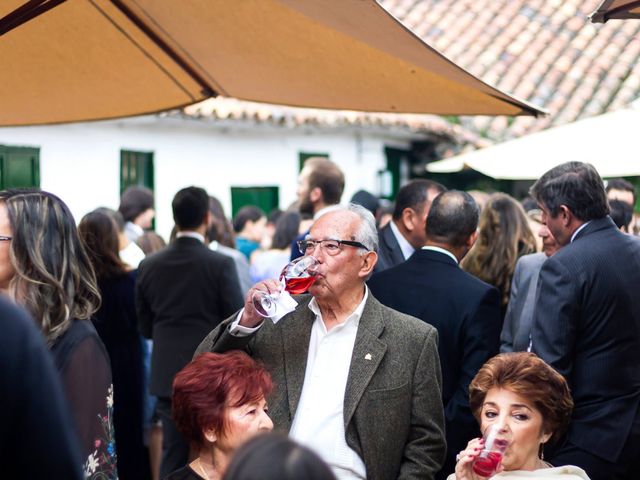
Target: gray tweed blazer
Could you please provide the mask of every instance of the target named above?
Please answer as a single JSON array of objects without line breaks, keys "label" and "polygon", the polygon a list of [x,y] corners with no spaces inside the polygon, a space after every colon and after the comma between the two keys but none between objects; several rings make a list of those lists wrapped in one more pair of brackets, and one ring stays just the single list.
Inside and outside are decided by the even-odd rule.
[{"label": "gray tweed blazer", "polygon": [[[356,451],[365,462],[368,480],[391,480],[400,479],[431,480],[441,467],[445,455],[444,418],[441,397],[441,372],[437,348],[437,330],[426,323],[388,308],[380,303],[369,293],[357,332],[344,399],[344,420],[347,444]],[[208,351],[222,352],[241,348],[266,365],[276,386],[269,400],[270,413],[276,429],[287,432],[290,428],[300,399],[304,379],[311,329],[315,316],[309,309],[310,295],[296,296],[299,305],[297,309],[283,318],[275,325],[266,320],[261,329],[249,337],[235,337],[229,334],[228,325],[235,319],[235,315],[223,322],[206,337],[196,351],[196,355]]]}]

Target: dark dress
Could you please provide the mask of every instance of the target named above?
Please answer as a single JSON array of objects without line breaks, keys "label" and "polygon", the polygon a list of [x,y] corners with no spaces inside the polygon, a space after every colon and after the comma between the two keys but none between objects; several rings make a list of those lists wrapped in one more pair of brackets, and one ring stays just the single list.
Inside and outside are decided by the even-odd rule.
[{"label": "dark dress", "polygon": [[161,480],[202,480],[202,477],[195,472],[189,465],[173,472],[167,476]]},{"label": "dark dress", "polygon": [[117,463],[120,480],[143,480],[150,475],[148,456],[143,436],[144,394],[144,376],[142,339],[139,333],[135,308],[135,271],[111,278],[98,280],[98,284],[102,298],[100,309],[94,314],[93,323],[109,354],[114,388],[114,424],[117,449]]},{"label": "dark dress", "polygon": [[73,320],[70,327],[56,342],[51,349],[55,364],[60,374],[67,399],[70,404],[75,426],[79,439],[84,462],[85,479],[113,480],[118,478],[116,462],[115,442],[113,424],[113,389],[109,359],[104,346],[91,322],[87,320]]}]

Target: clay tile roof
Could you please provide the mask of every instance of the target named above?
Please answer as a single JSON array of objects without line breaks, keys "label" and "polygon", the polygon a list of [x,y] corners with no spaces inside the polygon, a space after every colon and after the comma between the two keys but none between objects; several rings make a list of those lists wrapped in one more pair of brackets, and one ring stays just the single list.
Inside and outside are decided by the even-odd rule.
[{"label": "clay tile roof", "polygon": [[242,123],[264,124],[288,128],[294,128],[307,126],[328,129],[336,129],[349,126],[365,129],[381,129],[412,133],[428,133],[448,138],[464,147],[472,146],[479,148],[492,143],[487,140],[459,125],[451,123],[444,118],[433,115],[374,113],[292,107],[244,101],[220,96],[186,107],[180,112],[171,112],[167,115],[182,115],[193,118]]},{"label": "clay tile roof", "polygon": [[605,24],[592,24],[587,17],[600,4],[598,0],[420,0],[380,0],[380,4],[426,42],[456,63],[488,83],[549,110],[551,115],[543,118],[519,117],[508,119],[497,117],[460,117],[461,125],[472,131],[498,141],[624,107],[640,96],[640,20],[612,21]]}]

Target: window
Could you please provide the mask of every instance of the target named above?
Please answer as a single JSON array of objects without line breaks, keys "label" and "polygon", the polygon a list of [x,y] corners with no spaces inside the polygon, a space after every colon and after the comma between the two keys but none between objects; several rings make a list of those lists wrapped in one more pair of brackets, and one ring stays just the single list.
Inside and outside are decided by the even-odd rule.
[{"label": "window", "polygon": [[303,167],[305,162],[308,158],[315,157],[320,157],[324,158],[329,159],[330,157],[328,153],[317,153],[303,152],[299,152],[298,156],[299,158],[298,171],[301,171]]},{"label": "window", "polygon": [[262,209],[267,215],[272,210],[279,207],[279,189],[275,186],[268,186],[266,187],[231,187],[232,207],[232,217],[235,217],[236,213],[243,207],[247,205],[254,205]]},{"label": "window", "polygon": [[141,186],[146,187],[153,191],[154,189],[154,175],[153,152],[143,152],[137,151],[121,150],[120,157],[121,172],[120,177],[120,194],[130,186]]},{"label": "window", "polygon": [[27,147],[13,147],[0,145],[0,189],[20,187],[40,187],[39,159],[39,149]]}]

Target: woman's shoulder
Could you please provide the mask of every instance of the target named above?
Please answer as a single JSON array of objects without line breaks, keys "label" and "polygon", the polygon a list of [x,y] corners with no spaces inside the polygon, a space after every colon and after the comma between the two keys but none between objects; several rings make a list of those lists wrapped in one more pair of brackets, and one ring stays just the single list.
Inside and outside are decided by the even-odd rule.
[{"label": "woman's shoulder", "polygon": [[103,344],[95,328],[90,320],[76,320],[71,321],[68,329],[54,344],[51,349],[56,365],[60,371],[63,371],[71,360],[80,349],[81,346],[85,346],[83,350],[91,351],[94,359],[99,360],[99,358],[106,357],[108,364],[108,357]]},{"label": "woman's shoulder", "polygon": [[522,470],[503,472],[493,478],[502,480],[521,479],[529,479],[544,480],[549,479],[576,480],[590,480],[588,476],[584,470],[576,466],[570,465],[556,467],[544,468],[533,471],[522,471]]}]

